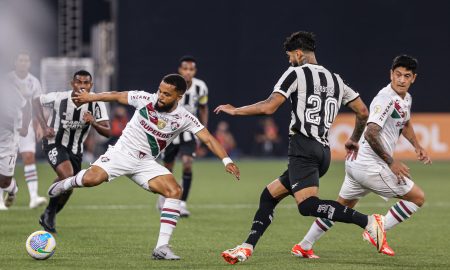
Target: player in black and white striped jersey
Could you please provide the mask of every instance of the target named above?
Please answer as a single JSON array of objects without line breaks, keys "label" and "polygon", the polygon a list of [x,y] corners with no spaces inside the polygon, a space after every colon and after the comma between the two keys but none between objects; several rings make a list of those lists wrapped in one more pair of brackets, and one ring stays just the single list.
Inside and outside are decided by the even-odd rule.
[{"label": "player in black and white striped jersey", "polygon": [[[85,104],[79,104],[71,100],[77,92],[90,92],[93,85],[91,73],[81,70],[75,73],[71,82],[72,90],[60,92],[53,92],[45,94],[33,100],[35,107],[39,108],[36,115],[42,128],[44,133],[43,144],[43,149],[46,154],[48,161],[55,171],[58,177],[56,181],[62,180],[74,175],[80,171],[81,167],[83,148],[83,144],[92,126],[100,134],[106,137],[110,136],[109,118],[107,112],[104,102],[93,102]],[[49,204],[40,218],[39,222],[47,232],[56,232],[55,225],[56,214],[63,208],[70,196],[71,191],[54,198],[51,198]],[[43,107],[50,108],[50,114],[47,120],[44,120]]]},{"label": "player in black and white striped jersey", "polygon": [[[355,159],[359,147],[358,142],[363,132],[368,116],[367,108],[357,93],[347,86],[340,77],[318,64],[315,54],[315,38],[313,34],[308,32],[295,32],[283,43],[291,65],[275,86],[273,92],[267,100],[250,105],[238,108],[228,104],[219,106],[215,109],[216,113],[224,112],[231,115],[250,115],[273,114],[288,98],[291,102],[292,106],[288,155],[289,157],[288,170],[266,187],[261,194],[259,208],[256,212],[248,238],[243,244],[223,252],[222,256],[228,263],[233,264],[247,260],[252,254],[256,244],[272,221],[274,208],[282,199],[289,195],[294,196],[301,215],[306,216],[324,217],[336,221],[355,224],[366,230],[375,241],[379,252],[385,243],[384,222],[384,217],[379,215],[365,215],[332,200],[322,200],[318,198],[319,180],[326,172],[330,164],[330,150],[328,142],[328,132],[342,104],[351,108],[356,114],[355,128],[351,137],[346,143],[347,157]],[[297,250],[292,250],[293,254],[298,255]]]},{"label": "player in black and white striped jersey", "polygon": [[[188,85],[188,89],[179,102],[179,104],[191,113],[199,118],[200,121],[206,128],[208,120],[208,89],[204,81],[195,78],[197,71],[197,60],[192,56],[184,56],[180,59],[179,64],[178,73],[184,77]],[[165,149],[163,157],[164,165],[167,168],[172,172],[177,155],[181,155],[182,165],[182,182],[183,192],[181,202],[180,217],[186,217],[190,215],[186,203],[190,190],[192,179],[192,163],[195,156],[195,152],[197,144],[194,134],[188,131],[182,133]],[[158,203],[158,210],[163,205],[164,197],[160,196]]]}]

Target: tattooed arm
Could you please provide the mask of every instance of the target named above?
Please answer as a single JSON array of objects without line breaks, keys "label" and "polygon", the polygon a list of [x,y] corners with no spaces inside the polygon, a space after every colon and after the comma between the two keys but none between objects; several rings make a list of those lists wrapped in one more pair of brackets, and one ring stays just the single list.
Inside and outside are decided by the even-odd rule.
[{"label": "tattooed arm", "polygon": [[347,104],[355,113],[355,126],[352,134],[345,144],[345,148],[347,153],[346,155],[346,159],[352,158],[352,160],[356,159],[359,150],[359,146],[358,142],[361,137],[363,132],[366,125],[369,114],[368,110],[361,98],[358,98],[348,104]]},{"label": "tattooed arm", "polygon": [[397,177],[400,185],[403,180],[404,182],[404,177],[410,178],[409,169],[406,165],[401,162],[394,160],[392,156],[386,151],[380,138],[380,132],[382,128],[378,125],[374,123],[368,123],[366,131],[364,136],[367,141],[372,149],[380,158],[386,162],[391,170]]},{"label": "tattooed arm", "polygon": [[219,106],[213,111],[217,114],[223,112],[232,115],[268,115],[272,114],[285,102],[286,98],[282,95],[278,93],[272,93],[266,100],[258,102],[254,104],[241,107],[237,108],[229,104]]}]

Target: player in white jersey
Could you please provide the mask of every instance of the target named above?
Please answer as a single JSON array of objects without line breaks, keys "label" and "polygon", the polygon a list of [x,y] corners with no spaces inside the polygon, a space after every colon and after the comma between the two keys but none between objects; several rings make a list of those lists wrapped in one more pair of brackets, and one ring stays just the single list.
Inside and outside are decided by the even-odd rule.
[{"label": "player in white jersey", "polygon": [[[41,137],[41,130],[36,121],[32,121],[29,126],[27,136],[24,137],[20,136],[19,141],[19,152],[24,164],[24,173],[25,179],[29,192],[30,199],[29,206],[31,208],[36,208],[39,206],[43,205],[47,202],[46,198],[38,196],[38,177],[35,158],[36,144],[36,137],[35,128],[38,133],[38,137]],[[27,102],[32,104],[32,100],[42,94],[41,84],[38,79],[29,72],[31,61],[29,54],[25,53],[19,53],[15,62],[15,70],[9,73],[8,75],[13,83],[15,90],[20,92]]]},{"label": "player in white jersey", "polygon": [[106,153],[93,163],[89,169],[80,171],[77,175],[56,183],[50,187],[48,193],[51,198],[74,188],[96,186],[120,176],[125,175],[145,190],[162,195],[166,198],[161,213],[159,238],[152,255],[154,259],[177,260],[181,258],[174,254],[168,244],[180,214],[180,200],[182,191],[171,172],[166,168],[156,162],[156,157],[181,133],[187,131],[194,133],[213,153],[223,161],[227,172],[232,173],[238,180],[240,174],[238,168],[227,155],[224,149],[198,120],[198,119],[178,104],[187,87],[185,80],[179,74],[171,74],[164,77],[156,94],[152,94],[142,91],[108,92],[96,94],[82,93],[73,99],[82,103],[97,101],[114,101],[135,107],[136,111],[124,130],[115,146],[110,146]]},{"label": "player in white jersey", "polygon": [[[14,81],[8,76],[4,76],[0,78],[0,166],[0,210],[6,210],[11,206],[15,199],[18,189],[15,179],[13,178],[19,143],[19,137],[27,135],[29,125],[31,118],[31,106],[19,91],[14,90]],[[6,196],[3,201],[3,193],[6,192]]]},{"label": "player in white jersey", "polygon": [[[181,199],[180,217],[188,217],[190,213],[187,208],[186,202],[189,194],[192,180],[192,165],[197,145],[194,134],[190,132],[184,132],[177,136],[174,140],[164,151],[162,155],[164,166],[172,172],[177,155],[181,155],[182,167],[182,183],[183,193]],[[187,90],[179,102],[179,105],[184,107],[188,111],[195,116],[198,116],[200,123],[207,128],[208,116],[208,89],[206,85],[202,80],[195,78],[197,71],[197,63],[195,58],[191,56],[183,56],[180,60],[180,64],[178,69],[178,73],[183,76],[187,83]],[[157,202],[158,209],[161,210],[161,208],[164,203],[164,197],[161,195]]]},{"label": "player in white jersey", "polygon": [[[407,166],[393,158],[395,146],[401,134],[413,145],[419,161],[429,165],[431,161],[427,153],[417,140],[410,120],[412,99],[408,91],[416,78],[417,59],[402,54],[394,59],[391,71],[391,83],[382,89],[373,100],[370,107],[370,114],[364,136],[361,140],[361,146],[356,156],[346,162],[346,174],[337,201],[346,206],[353,208],[361,198],[369,193],[373,192],[386,199],[391,198],[397,198],[401,200],[392,206],[385,217],[385,230],[389,230],[401,222],[407,219],[424,204],[424,193],[420,187],[412,181]],[[299,257],[310,258],[318,258],[311,246],[335,223],[327,219],[317,218],[302,241],[293,247],[292,254]],[[386,243],[381,252],[394,257],[394,252]],[[374,244],[373,240],[369,235],[363,234],[364,239]]]}]

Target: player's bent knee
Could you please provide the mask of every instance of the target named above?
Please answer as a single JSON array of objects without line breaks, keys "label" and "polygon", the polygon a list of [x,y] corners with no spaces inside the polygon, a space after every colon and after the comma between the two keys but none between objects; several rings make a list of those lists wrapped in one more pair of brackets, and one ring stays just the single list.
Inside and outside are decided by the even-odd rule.
[{"label": "player's bent knee", "polygon": [[180,199],[182,194],[182,189],[179,185],[175,185],[173,186],[167,187],[165,191],[165,194],[161,194],[167,198]]},{"label": "player's bent knee", "polygon": [[304,200],[299,204],[298,205],[298,209],[301,215],[304,216],[310,216],[313,208],[318,204],[319,200],[319,198],[315,196],[311,196]]}]

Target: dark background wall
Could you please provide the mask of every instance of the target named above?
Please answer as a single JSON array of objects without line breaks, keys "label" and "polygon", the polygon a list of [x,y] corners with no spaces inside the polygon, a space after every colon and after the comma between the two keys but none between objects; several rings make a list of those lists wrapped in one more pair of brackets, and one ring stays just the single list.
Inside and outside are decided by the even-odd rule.
[{"label": "dark background wall", "polygon": [[[269,96],[275,83],[288,66],[282,44],[286,36],[295,31],[301,30],[314,31],[317,35],[317,58],[320,64],[339,74],[355,89],[359,91],[365,102],[369,103],[376,93],[389,82],[389,70],[392,59],[398,54],[405,53],[418,57],[420,64],[418,81],[411,90],[413,97],[413,110],[425,112],[450,111],[450,90],[446,82],[449,72],[450,52],[450,1],[395,0],[383,1],[284,1],[184,1],[119,1],[119,18],[118,37],[119,58],[118,88],[123,89],[144,89],[155,91],[163,75],[176,71],[179,57],[185,54],[192,54],[198,58],[198,77],[205,80],[210,90],[210,107],[214,108],[220,104],[229,103],[239,106],[262,100]],[[237,118],[211,115],[210,129],[214,130],[218,120],[228,120],[232,130],[237,137],[239,146],[247,150],[253,139],[253,132],[257,122],[257,117]],[[286,135],[290,116],[290,104],[286,104],[275,116],[281,131]]]}]

